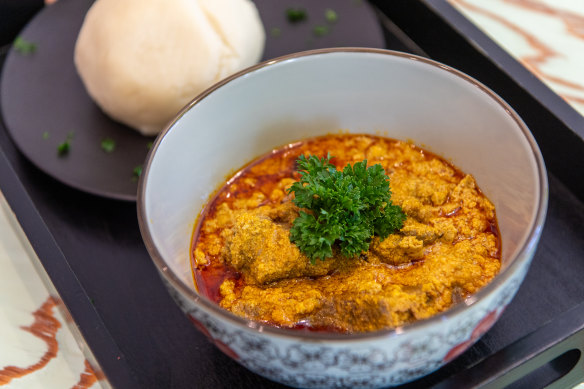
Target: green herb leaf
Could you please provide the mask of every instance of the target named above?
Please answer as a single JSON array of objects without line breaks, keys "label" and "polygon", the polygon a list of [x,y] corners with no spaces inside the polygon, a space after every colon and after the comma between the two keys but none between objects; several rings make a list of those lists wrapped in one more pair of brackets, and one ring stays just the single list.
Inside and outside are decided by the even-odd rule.
[{"label": "green herb leaf", "polygon": [[107,153],[111,153],[115,150],[116,144],[115,140],[114,140],[111,138],[106,138],[101,141],[101,148]]},{"label": "green herb leaf", "polygon": [[289,22],[294,23],[296,23],[304,20],[307,19],[307,13],[305,9],[301,8],[288,8],[286,11],[286,16]]},{"label": "green herb leaf", "polygon": [[64,142],[63,142],[57,146],[57,153],[59,156],[63,156],[67,155],[70,151],[71,147],[71,141],[72,143],[74,133],[73,132],[69,132]]},{"label": "green herb leaf", "polygon": [[135,180],[136,180],[141,176],[143,167],[142,165],[137,165],[133,170],[132,175],[132,179]]},{"label": "green herb leaf", "polygon": [[276,37],[280,37],[281,35],[281,29],[277,27],[272,27],[270,31],[271,36]]},{"label": "green herb leaf", "polygon": [[308,157],[301,156],[297,161],[301,178],[290,187],[288,191],[295,194],[294,202],[301,210],[290,231],[290,239],[314,264],[317,258],[323,260],[332,256],[333,245],[337,245],[344,257],[353,257],[368,249],[372,236],[378,236],[383,240],[391,233],[401,228],[406,217],[400,207],[392,204],[389,178],[379,164],[367,167],[367,160],[346,166],[342,171],[338,171],[330,162],[332,157],[320,158],[312,155]]},{"label": "green herb leaf", "polygon": [[59,156],[62,156],[67,155],[70,149],[70,142],[68,141],[64,141],[64,142],[58,145],[57,148],[57,152]]},{"label": "green herb leaf", "polygon": [[327,35],[330,31],[329,27],[325,25],[318,25],[314,27],[313,30],[314,35],[319,36],[319,37],[322,36]]},{"label": "green herb leaf", "polygon": [[325,17],[326,21],[330,23],[334,23],[338,20],[338,16],[336,12],[332,9],[328,8],[325,11]]},{"label": "green herb leaf", "polygon": [[35,52],[37,47],[36,44],[25,39],[20,36],[17,36],[13,42],[13,46],[16,51],[24,55],[27,55]]},{"label": "green herb leaf", "polygon": [[47,131],[44,131],[42,135],[42,138],[45,140],[49,139],[50,135],[51,134]]}]

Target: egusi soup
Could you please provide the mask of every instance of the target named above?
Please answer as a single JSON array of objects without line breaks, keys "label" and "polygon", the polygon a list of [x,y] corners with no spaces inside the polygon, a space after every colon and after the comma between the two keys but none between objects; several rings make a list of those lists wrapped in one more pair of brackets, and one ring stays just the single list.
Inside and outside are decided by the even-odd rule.
[{"label": "egusi soup", "polygon": [[[243,167],[215,193],[201,214],[193,235],[192,260],[194,278],[198,291],[234,314],[277,327],[350,333],[388,329],[432,316],[463,300],[487,284],[500,270],[501,245],[494,206],[481,192],[472,176],[461,171],[445,160],[410,143],[372,135],[336,134],[305,140],[279,148]],[[309,208],[319,203],[323,208]]]}]

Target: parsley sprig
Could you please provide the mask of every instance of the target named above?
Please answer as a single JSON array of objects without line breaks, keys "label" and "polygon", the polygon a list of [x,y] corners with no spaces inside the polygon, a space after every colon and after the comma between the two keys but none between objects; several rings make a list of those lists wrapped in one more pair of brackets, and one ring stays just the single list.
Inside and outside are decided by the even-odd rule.
[{"label": "parsley sprig", "polygon": [[330,162],[332,157],[320,158],[312,155],[307,158],[303,154],[297,161],[301,178],[290,187],[288,193],[294,192],[295,196],[294,202],[301,210],[290,231],[290,238],[304,254],[308,256],[313,264],[319,259],[323,260],[332,256],[332,247],[337,243],[342,256],[353,257],[368,249],[371,239],[374,235],[384,239],[391,233],[401,228],[406,217],[400,207],[392,204],[389,180],[380,164],[367,167],[367,160],[346,166],[342,171],[338,171]]}]

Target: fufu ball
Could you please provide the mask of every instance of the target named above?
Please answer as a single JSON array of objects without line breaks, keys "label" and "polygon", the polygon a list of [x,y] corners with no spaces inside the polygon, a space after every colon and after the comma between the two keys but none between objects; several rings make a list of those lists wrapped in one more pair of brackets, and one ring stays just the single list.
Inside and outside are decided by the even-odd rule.
[{"label": "fufu ball", "polygon": [[100,108],[113,119],[129,126],[146,135],[156,135],[190,101],[206,88],[235,72],[257,63],[263,54],[265,39],[265,32],[256,7],[250,0],[97,0],[91,7],[85,17],[75,45],[74,60],[77,71],[89,95]]}]

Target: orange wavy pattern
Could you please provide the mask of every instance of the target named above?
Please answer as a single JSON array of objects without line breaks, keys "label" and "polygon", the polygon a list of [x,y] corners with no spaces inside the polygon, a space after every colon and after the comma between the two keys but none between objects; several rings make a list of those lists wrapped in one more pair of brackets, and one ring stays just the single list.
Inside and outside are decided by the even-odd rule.
[{"label": "orange wavy pattern", "polygon": [[[533,34],[516,24],[500,15],[481,7],[471,4],[465,0],[449,0],[453,3],[469,11],[477,13],[489,18],[503,25],[523,38],[535,53],[530,55],[521,56],[518,58],[521,63],[533,73],[540,78],[571,89],[575,91],[584,91],[584,86],[576,82],[558,76],[552,75],[543,70],[543,65],[553,58],[561,55],[552,48],[545,44]],[[571,12],[555,9],[535,0],[502,0],[505,2],[512,5],[521,7],[527,10],[554,16],[559,18],[565,26],[568,33],[584,40],[584,17]],[[568,93],[557,93],[568,102],[583,103],[583,98],[572,95]]]},{"label": "orange wavy pattern", "polygon": [[85,370],[80,374],[80,378],[78,382],[71,389],[85,389],[89,388],[100,379],[94,371],[87,360],[85,360]]},{"label": "orange wavy pattern", "polygon": [[[61,327],[61,323],[54,315],[54,309],[57,304],[57,299],[49,296],[45,302],[33,313],[34,321],[32,325],[22,327],[23,330],[28,332],[44,341],[47,346],[47,350],[39,360],[39,361],[27,367],[6,366],[0,370],[0,386],[9,384],[12,380],[20,378],[42,369],[58,354],[59,346],[56,336]],[[79,380],[72,389],[86,389],[91,387],[94,383],[103,378],[103,374],[96,374],[86,359],[85,361],[85,369],[80,375]]]},{"label": "orange wavy pattern", "polygon": [[536,0],[503,0],[512,5],[513,5],[525,8],[531,11],[539,12],[551,16],[558,17],[564,24],[568,33],[584,40],[584,16],[568,11],[558,9],[551,7]]},{"label": "orange wavy pattern", "polygon": [[37,363],[24,368],[13,366],[7,366],[0,370],[0,385],[5,385],[9,383],[14,379],[22,377],[44,368],[48,364],[50,360],[56,357],[59,346],[56,337],[57,332],[61,326],[60,322],[54,317],[53,309],[56,304],[52,297],[49,297],[42,305],[39,309],[33,312],[34,321],[31,326],[22,327],[22,329],[43,340],[47,345],[47,350]]}]

